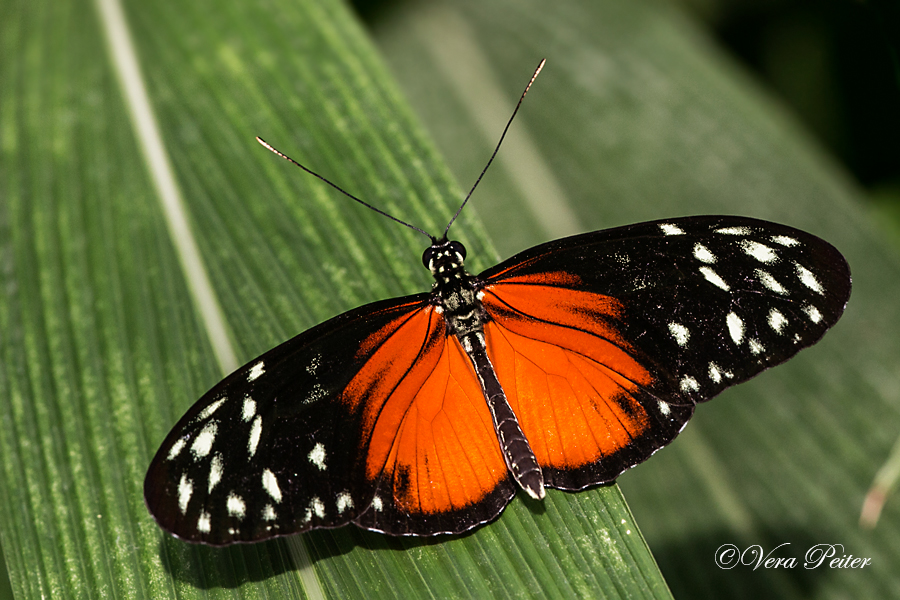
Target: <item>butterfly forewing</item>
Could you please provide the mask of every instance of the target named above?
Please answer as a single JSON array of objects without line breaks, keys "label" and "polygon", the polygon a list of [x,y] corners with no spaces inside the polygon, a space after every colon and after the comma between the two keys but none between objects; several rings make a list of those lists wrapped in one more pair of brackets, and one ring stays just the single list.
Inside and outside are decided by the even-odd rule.
[{"label": "butterfly forewing", "polygon": [[[706,401],[728,387],[748,379],[815,343],[839,318],[851,292],[847,262],[830,244],[810,234],[781,225],[739,217],[691,217],[639,224],[562,239],[532,248],[482,273],[485,306],[497,326],[517,330],[527,338],[569,352],[541,366],[541,378],[567,368],[567,385],[546,393],[538,406],[535,393],[524,395],[527,405],[520,407],[525,435],[584,440],[581,449],[568,445],[569,455],[542,459],[545,479],[552,488],[577,489],[611,480],[670,441],[691,417],[695,403]],[[507,373],[503,385],[522,379],[522,362],[496,357],[496,370]],[[573,304],[552,312],[531,298],[550,298],[547,288]],[[598,364],[610,373],[594,375],[591,389],[579,394],[575,385],[595,368]],[[580,402],[578,416],[567,419],[552,415],[553,411]],[[597,341],[587,349],[576,339],[591,335]],[[590,362],[589,367],[579,367],[573,355]],[[585,425],[572,432],[571,418]]]}]

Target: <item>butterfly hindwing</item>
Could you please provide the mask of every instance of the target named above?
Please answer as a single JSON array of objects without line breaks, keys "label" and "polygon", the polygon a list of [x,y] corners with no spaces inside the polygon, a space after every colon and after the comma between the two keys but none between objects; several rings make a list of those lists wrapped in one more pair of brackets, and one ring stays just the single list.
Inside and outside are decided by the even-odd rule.
[{"label": "butterfly hindwing", "polygon": [[375,483],[376,492],[370,501],[371,509],[362,512],[354,522],[363,527],[388,533],[425,535],[462,531],[497,517],[515,491],[499,447],[489,411],[471,365],[458,340],[447,332],[446,322],[433,304],[412,313],[387,336],[377,333],[362,341],[362,349],[377,343],[377,348],[367,354],[367,361],[347,384],[342,394],[342,403],[360,409],[360,427],[349,440],[359,439],[364,449],[365,478]]},{"label": "butterfly hindwing", "polygon": [[484,306],[492,321],[486,329],[494,366],[541,464],[548,485],[566,490],[610,481],[672,440],[691,417],[694,405],[785,360],[817,341],[839,319],[850,293],[849,269],[843,257],[829,244],[812,235],[781,225],[739,217],[691,217],[627,226],[553,241],[530,249],[482,273]]},{"label": "butterfly hindwing", "polygon": [[485,287],[482,302],[491,319],[485,329],[490,357],[509,401],[542,469],[545,486],[571,490],[615,479],[622,471],[640,462],[673,439],[693,413],[693,402],[658,393],[658,382],[665,377],[658,364],[622,335],[626,317],[624,304],[610,296],[558,286],[563,280],[536,282],[527,277],[516,277]]},{"label": "butterfly hindwing", "polygon": [[[355,522],[366,528],[393,534],[429,535],[464,531],[496,518],[516,491],[501,453],[489,410],[469,360],[455,336],[447,335],[445,322],[440,318],[440,328],[434,328],[414,361],[395,359],[403,355],[409,336],[399,336],[384,346],[371,369],[381,371],[373,386],[367,374],[360,373],[362,400],[370,417],[364,418],[363,436],[368,440],[367,469],[370,477],[381,477],[373,509],[362,514]],[[391,389],[391,394],[381,393],[381,387]]]}]

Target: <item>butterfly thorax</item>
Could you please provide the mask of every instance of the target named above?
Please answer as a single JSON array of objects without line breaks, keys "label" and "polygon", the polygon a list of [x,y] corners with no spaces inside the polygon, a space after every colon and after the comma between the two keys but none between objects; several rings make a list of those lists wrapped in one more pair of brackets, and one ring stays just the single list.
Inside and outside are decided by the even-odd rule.
[{"label": "butterfly thorax", "polygon": [[465,248],[459,241],[438,241],[427,249],[423,256],[423,262],[430,271],[435,280],[432,293],[445,318],[452,333],[462,340],[465,336],[483,332],[485,315],[477,300],[477,290],[478,278],[468,273],[464,268]]}]

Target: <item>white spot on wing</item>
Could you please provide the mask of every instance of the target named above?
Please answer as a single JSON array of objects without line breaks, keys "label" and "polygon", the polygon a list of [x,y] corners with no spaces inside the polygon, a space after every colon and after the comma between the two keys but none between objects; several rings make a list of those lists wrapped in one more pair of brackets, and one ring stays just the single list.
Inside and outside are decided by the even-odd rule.
[{"label": "white spot on wing", "polygon": [[700,387],[699,384],[695,378],[686,375],[681,379],[680,386],[681,391],[686,392],[695,391],[699,391]]},{"label": "white spot on wing", "polygon": [[371,505],[375,511],[380,512],[383,510],[383,502],[379,496],[374,496]]},{"label": "white spot on wing", "polygon": [[321,358],[321,354],[317,354],[317,355],[313,357],[309,364],[306,368],[306,371],[311,375],[315,375],[316,372],[320,364]]},{"label": "white spot on wing", "polygon": [[658,400],[658,404],[660,411],[664,416],[668,416],[671,412],[671,409],[668,403],[662,400]]},{"label": "white spot on wing", "polygon": [[280,503],[282,499],[282,494],[275,474],[270,469],[264,469],[262,476],[262,483],[264,488],[269,495],[276,503]]},{"label": "white spot on wing", "polygon": [[346,491],[345,491],[337,495],[336,505],[338,513],[341,514],[346,510],[353,507],[354,505],[351,495]]},{"label": "white spot on wing", "polygon": [[248,374],[247,379],[248,382],[252,382],[259,378],[265,371],[265,367],[263,361],[259,361],[251,368]]},{"label": "white spot on wing", "polygon": [[732,379],[734,374],[721,368],[720,366],[713,362],[708,363],[708,373],[710,378],[714,383],[718,384],[725,378]]},{"label": "white spot on wing", "polygon": [[741,240],[740,245],[745,253],[758,261],[766,264],[770,264],[778,261],[778,257],[772,249],[758,242],[750,240]]},{"label": "white spot on wing", "polygon": [[186,441],[183,439],[178,439],[172,446],[167,456],[167,460],[172,460],[177,457],[186,445]]},{"label": "white spot on wing", "polygon": [[735,344],[740,345],[742,341],[744,333],[744,326],[743,322],[737,314],[731,311],[726,318],[726,322],[729,332],[731,338]]},{"label": "white spot on wing", "polygon": [[197,523],[197,527],[198,531],[205,533],[209,533],[211,531],[210,514],[205,511],[201,511]]},{"label": "white spot on wing", "polygon": [[249,396],[245,396],[243,405],[242,410],[242,420],[245,422],[249,422],[253,417],[256,413],[256,402]]},{"label": "white spot on wing", "polygon": [[685,232],[680,228],[673,224],[663,223],[658,225],[663,233],[668,236],[673,235],[683,235]]},{"label": "white spot on wing", "polygon": [[776,309],[771,309],[768,316],[768,323],[771,328],[778,333],[782,333],[784,327],[788,322],[787,318],[782,313]]},{"label": "white spot on wing", "polygon": [[819,323],[823,317],[820,311],[816,307],[811,305],[808,305],[803,308],[803,312],[807,315],[811,322],[815,323]]},{"label": "white spot on wing", "polygon": [[310,502],[310,507],[315,515],[320,518],[325,518],[325,506],[323,502],[317,497],[313,497]]},{"label": "white spot on wing", "polygon": [[242,498],[232,492],[228,496],[226,502],[226,508],[229,516],[235,517],[242,520],[246,514],[246,505]]},{"label": "white spot on wing", "polygon": [[717,259],[703,244],[697,243],[693,249],[693,254],[696,259],[704,263],[711,264],[715,263]]},{"label": "white spot on wing", "polygon": [[276,520],[277,516],[276,512],[274,508],[271,504],[267,504],[264,508],[262,512],[262,518],[267,521],[272,521]]},{"label": "white spot on wing", "polygon": [[824,290],[819,282],[813,273],[798,263],[794,262],[795,270],[798,277],[803,284],[810,289],[821,295],[824,295]]},{"label": "white spot on wing", "polygon": [[211,493],[214,488],[221,479],[222,477],[224,465],[223,462],[223,456],[218,452],[213,458],[211,462],[208,483],[208,493]]},{"label": "white spot on wing", "polygon": [[225,401],[227,399],[223,397],[208,406],[199,413],[196,418],[197,421],[202,421],[208,419]]},{"label": "white spot on wing", "polygon": [[678,345],[684,347],[688,342],[690,337],[690,333],[686,326],[671,321],[668,326],[670,332]]},{"label": "white spot on wing", "polygon": [[757,355],[761,354],[765,352],[765,348],[759,340],[755,339],[751,339],[749,342],[749,346],[750,350],[753,355]]},{"label": "white spot on wing", "polygon": [[251,458],[255,455],[262,431],[262,419],[260,415],[257,415],[252,424],[250,434],[248,441],[248,453]]},{"label": "white spot on wing", "polygon": [[319,383],[315,383],[312,387],[308,395],[304,400],[304,403],[311,403],[316,402],[322,399],[326,396],[326,392]]},{"label": "white spot on wing", "polygon": [[738,226],[728,227],[713,230],[717,233],[725,235],[729,235],[744,236],[752,234],[752,231],[748,227]]},{"label": "white spot on wing", "polygon": [[756,269],[755,273],[760,282],[768,289],[773,292],[783,295],[787,294],[787,290],[769,273],[760,269]]},{"label": "white spot on wing", "polygon": [[178,486],[178,503],[179,509],[182,514],[186,513],[189,502],[193,492],[193,484],[192,480],[188,479],[186,475],[183,473]]},{"label": "white spot on wing", "polygon": [[207,423],[195,439],[191,447],[191,449],[196,461],[208,455],[215,440],[217,429],[217,421],[212,421]]},{"label": "white spot on wing", "polygon": [[699,268],[699,270],[709,282],[725,291],[729,291],[730,287],[713,269],[707,266],[703,266]]},{"label": "white spot on wing", "polygon": [[325,457],[326,457],[324,444],[318,442],[313,448],[308,455],[308,459],[322,471],[326,470]]},{"label": "white spot on wing", "polygon": [[774,236],[770,238],[773,242],[786,247],[792,247],[798,245],[799,241],[793,238],[786,236],[780,236]]}]

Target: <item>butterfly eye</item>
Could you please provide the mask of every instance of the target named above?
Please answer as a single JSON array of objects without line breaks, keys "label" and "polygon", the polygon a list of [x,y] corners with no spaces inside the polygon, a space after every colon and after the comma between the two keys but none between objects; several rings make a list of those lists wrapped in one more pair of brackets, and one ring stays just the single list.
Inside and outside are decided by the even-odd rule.
[{"label": "butterfly eye", "polygon": [[457,241],[446,241],[437,245],[433,245],[424,251],[422,258],[423,265],[430,270],[434,260],[438,260],[445,263],[449,261],[452,262],[453,257],[457,256],[461,257],[460,263],[466,258],[466,250],[463,244]]},{"label": "butterfly eye", "polygon": [[429,266],[435,255],[435,250],[433,246],[428,248],[424,252],[422,256],[422,262],[425,267],[430,269],[430,266]]},{"label": "butterfly eye", "polygon": [[466,250],[465,246],[461,243],[457,241],[451,241],[449,244],[448,249],[453,253],[459,254],[463,260],[466,258]]}]

